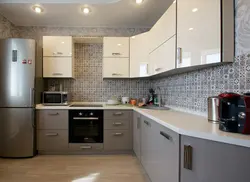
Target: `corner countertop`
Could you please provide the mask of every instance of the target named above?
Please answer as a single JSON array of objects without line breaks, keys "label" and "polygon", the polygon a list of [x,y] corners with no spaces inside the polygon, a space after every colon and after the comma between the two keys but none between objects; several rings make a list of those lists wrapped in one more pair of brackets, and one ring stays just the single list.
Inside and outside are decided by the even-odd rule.
[{"label": "corner countertop", "polygon": [[[168,128],[182,135],[184,135],[203,139],[235,145],[245,147],[250,147],[250,135],[246,135],[224,132],[219,130],[219,124],[213,124],[208,122],[206,117],[196,115],[178,111],[174,110],[163,111],[155,110],[144,109],[127,105],[108,106],[102,103],[93,103],[96,104],[103,104],[103,107],[85,107],[81,108],[77,107],[61,106],[44,106],[41,104],[37,105],[36,108],[37,110],[48,109],[55,109],[59,110],[63,109],[67,110],[72,109],[86,109],[119,110],[133,110],[147,117]],[[90,104],[89,102],[84,104]]]}]

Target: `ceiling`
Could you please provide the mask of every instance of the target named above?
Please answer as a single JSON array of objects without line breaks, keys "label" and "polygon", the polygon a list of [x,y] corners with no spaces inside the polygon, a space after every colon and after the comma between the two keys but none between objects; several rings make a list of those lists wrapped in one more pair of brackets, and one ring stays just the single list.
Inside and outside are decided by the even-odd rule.
[{"label": "ceiling", "polygon": [[[139,5],[135,3],[135,0],[102,0],[103,1],[111,1],[114,3],[97,3],[88,5],[76,3],[39,3],[44,8],[44,12],[41,14],[37,14],[32,11],[32,3],[15,3],[22,0],[15,0],[9,1],[10,3],[4,3],[4,0],[0,0],[0,13],[16,25],[21,26],[50,26],[73,27],[135,27],[133,28],[142,27],[152,27],[156,22],[168,8],[172,4],[173,0],[146,0],[141,4]],[[87,16],[80,12],[82,5],[90,7],[91,13]],[[94,2],[101,1],[101,0],[96,0],[92,2]],[[71,1],[63,0],[66,2],[70,2]],[[44,2],[48,2],[48,0],[44,0]],[[82,0],[87,3],[87,0]],[[55,0],[51,2],[57,2]],[[77,3],[77,0],[73,1]]]}]

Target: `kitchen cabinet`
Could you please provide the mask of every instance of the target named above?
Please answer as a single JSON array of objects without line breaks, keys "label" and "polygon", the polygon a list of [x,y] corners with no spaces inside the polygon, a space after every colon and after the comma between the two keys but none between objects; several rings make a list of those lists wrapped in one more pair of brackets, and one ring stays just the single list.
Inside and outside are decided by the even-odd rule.
[{"label": "kitchen cabinet", "polygon": [[178,52],[177,67],[178,68],[194,66],[221,62],[221,12],[221,0],[192,0],[188,1],[184,0],[178,0],[177,3],[177,41]]},{"label": "kitchen cabinet", "polygon": [[105,110],[104,113],[104,151],[107,152],[122,152],[120,153],[127,152],[125,153],[133,151],[132,150],[132,133],[133,135],[132,126],[132,113],[131,111],[117,110]]},{"label": "kitchen cabinet", "polygon": [[171,70],[175,69],[176,51],[176,37],[175,35],[172,37],[159,47],[149,54],[150,70],[150,74],[153,75]]},{"label": "kitchen cabinet", "polygon": [[237,182],[235,181],[244,182],[248,182],[249,178],[248,171],[249,173],[250,154],[250,149],[248,148],[232,145],[217,142],[201,139],[185,136],[181,136],[181,147],[180,178],[180,182],[212,182]]},{"label": "kitchen cabinet", "polygon": [[149,63],[149,44],[150,46],[149,37],[150,32],[146,32],[132,37],[130,39],[130,76],[131,78],[138,77],[144,77],[149,76],[149,69],[148,71]]},{"label": "kitchen cabinet", "polygon": [[62,57],[70,57],[72,56],[72,52],[73,48],[72,43],[73,43],[72,38],[71,36],[43,36],[43,56],[46,57],[55,57],[53,56]]},{"label": "kitchen cabinet", "polygon": [[43,77],[46,78],[70,78],[74,77],[72,57],[44,57],[43,60]]},{"label": "kitchen cabinet", "polygon": [[149,51],[151,52],[158,48],[161,45],[173,36],[176,35],[176,3],[173,3],[162,16],[156,23],[152,28],[150,31],[151,35],[150,36],[150,49]]},{"label": "kitchen cabinet", "polygon": [[129,58],[103,58],[103,78],[129,78]]},{"label": "kitchen cabinet", "polygon": [[141,128],[141,162],[147,173],[151,181],[158,182],[164,182],[168,181],[175,182],[179,182],[179,135],[176,133],[170,130],[150,119],[144,116],[141,116],[142,127]]},{"label": "kitchen cabinet", "polygon": [[108,58],[113,57],[117,58],[118,57],[129,58],[129,37],[104,37],[103,40],[103,57]]},{"label": "kitchen cabinet", "polygon": [[140,161],[141,155],[141,118],[140,114],[134,111],[133,114],[133,150],[139,161]]}]

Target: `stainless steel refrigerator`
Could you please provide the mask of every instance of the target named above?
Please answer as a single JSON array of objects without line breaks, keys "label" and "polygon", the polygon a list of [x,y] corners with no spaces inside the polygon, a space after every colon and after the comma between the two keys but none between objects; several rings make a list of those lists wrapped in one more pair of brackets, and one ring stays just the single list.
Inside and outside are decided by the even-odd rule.
[{"label": "stainless steel refrigerator", "polygon": [[31,157],[35,155],[35,79],[35,41],[30,39],[17,39],[0,39],[0,157],[12,157],[14,158]]}]

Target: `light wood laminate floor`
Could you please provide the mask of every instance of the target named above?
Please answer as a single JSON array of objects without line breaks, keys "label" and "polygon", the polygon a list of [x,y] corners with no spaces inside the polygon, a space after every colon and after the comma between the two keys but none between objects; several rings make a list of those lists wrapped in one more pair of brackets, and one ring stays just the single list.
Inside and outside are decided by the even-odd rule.
[{"label": "light wood laminate floor", "polygon": [[29,159],[0,159],[0,182],[146,182],[145,174],[137,159],[131,155],[106,155],[98,156],[94,155],[90,156],[73,156],[50,156],[42,155],[44,156],[39,156]]}]

